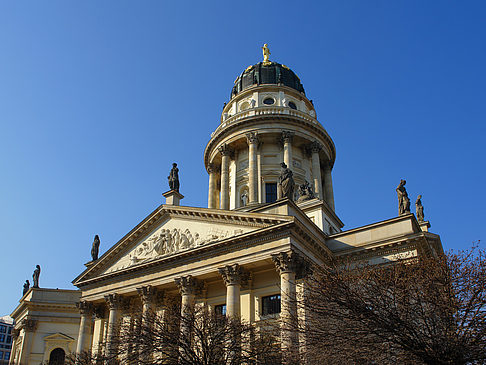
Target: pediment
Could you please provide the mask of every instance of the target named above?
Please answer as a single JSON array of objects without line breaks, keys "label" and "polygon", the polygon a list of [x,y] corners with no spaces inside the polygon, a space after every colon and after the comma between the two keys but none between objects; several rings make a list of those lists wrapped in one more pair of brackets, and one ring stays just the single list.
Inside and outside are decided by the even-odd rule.
[{"label": "pediment", "polygon": [[163,205],[156,210],[104,254],[98,261],[89,265],[87,270],[72,282],[76,285],[82,281],[109,274],[113,274],[160,259],[166,258],[188,252],[219,241],[228,239],[277,224],[288,221],[289,217],[274,215],[254,213],[226,211],[203,208],[197,208]]},{"label": "pediment", "polygon": [[52,334],[44,337],[44,341],[48,342],[57,341],[57,342],[62,341],[70,342],[75,340],[75,339],[69,336],[59,332],[58,333]]}]

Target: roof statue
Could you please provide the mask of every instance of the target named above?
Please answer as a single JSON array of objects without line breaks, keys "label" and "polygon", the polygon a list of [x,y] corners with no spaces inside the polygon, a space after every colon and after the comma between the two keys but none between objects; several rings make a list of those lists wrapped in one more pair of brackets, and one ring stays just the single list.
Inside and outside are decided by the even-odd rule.
[{"label": "roof statue", "polygon": [[21,295],[25,295],[28,291],[30,287],[30,283],[29,280],[25,280],[27,281],[23,284],[23,294]]},{"label": "roof statue", "polygon": [[281,172],[279,178],[280,194],[279,198],[287,198],[293,201],[294,195],[294,189],[295,185],[293,177],[293,173],[287,166],[284,161],[280,164],[281,166]]},{"label": "roof statue", "polygon": [[402,179],[399,185],[396,189],[398,197],[399,207],[399,215],[402,215],[410,213],[410,201],[405,187],[406,181],[407,180]]},{"label": "roof statue", "polygon": [[424,208],[421,201],[422,195],[418,195],[415,205],[416,205],[416,216],[419,222],[424,222]]},{"label": "roof statue", "polygon": [[36,269],[34,271],[32,276],[33,278],[33,288],[39,288],[39,280],[40,272],[41,270],[40,265],[36,265]]},{"label": "roof statue", "polygon": [[92,248],[91,251],[92,261],[96,261],[98,258],[99,253],[100,239],[98,235],[95,235],[94,240],[92,244]]},{"label": "roof statue", "polygon": [[269,65],[271,63],[269,59],[270,54],[271,54],[267,44],[265,43],[263,47],[262,46],[263,54],[263,65]]},{"label": "roof statue", "polygon": [[178,174],[179,170],[177,167],[177,163],[173,163],[173,166],[168,177],[169,187],[172,190],[179,192],[180,183]]}]

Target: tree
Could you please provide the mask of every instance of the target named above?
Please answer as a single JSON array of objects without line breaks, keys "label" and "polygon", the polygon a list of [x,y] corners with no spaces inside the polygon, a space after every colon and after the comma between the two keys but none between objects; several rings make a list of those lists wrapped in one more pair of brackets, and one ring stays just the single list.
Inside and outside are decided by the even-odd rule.
[{"label": "tree", "polygon": [[440,257],[423,257],[419,259],[398,261],[387,265],[359,265],[355,263],[336,262],[327,267],[314,268],[314,272],[305,281],[303,293],[298,299],[300,317],[295,328],[305,336],[305,356],[308,363],[316,363],[443,364],[486,364],[486,267],[485,252],[475,246],[471,249],[456,253],[451,252]]},{"label": "tree", "polygon": [[81,365],[102,364],[136,364],[221,365],[252,364],[278,364],[280,360],[280,348],[278,342],[278,336],[271,331],[262,331],[257,324],[251,324],[216,313],[205,306],[197,306],[190,314],[186,311],[181,315],[180,304],[173,303],[168,305],[163,314],[153,312],[143,313],[132,313],[133,321],[120,321],[113,343],[116,352],[95,358],[86,353],[78,357],[77,361],[71,356],[68,363],[75,363]]}]

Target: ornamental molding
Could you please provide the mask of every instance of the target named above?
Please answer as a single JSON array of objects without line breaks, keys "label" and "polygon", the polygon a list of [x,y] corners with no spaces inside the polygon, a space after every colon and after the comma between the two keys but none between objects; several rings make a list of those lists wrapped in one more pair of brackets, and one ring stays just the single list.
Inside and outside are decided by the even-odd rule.
[{"label": "ornamental molding", "polygon": [[218,270],[222,277],[224,281],[226,286],[235,285],[246,285],[251,277],[250,272],[243,268],[243,267],[236,263],[236,264],[226,266],[218,269]]},{"label": "ornamental molding", "polygon": [[204,287],[204,283],[191,275],[186,276],[182,276],[174,279],[174,281],[180,291],[181,295],[195,295],[200,294]]},{"label": "ornamental molding", "polygon": [[77,301],[76,306],[80,312],[80,314],[85,316],[93,314],[94,310],[92,303],[82,300],[78,302]]}]

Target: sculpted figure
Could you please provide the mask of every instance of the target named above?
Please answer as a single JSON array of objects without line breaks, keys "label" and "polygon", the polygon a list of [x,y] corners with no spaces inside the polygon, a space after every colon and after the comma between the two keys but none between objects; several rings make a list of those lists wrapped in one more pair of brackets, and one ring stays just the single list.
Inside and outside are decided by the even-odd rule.
[{"label": "sculpted figure", "polygon": [[309,200],[315,197],[314,193],[310,184],[308,181],[305,181],[305,183],[300,185],[299,188],[298,192],[299,194],[298,202]]},{"label": "sculpted figure", "polygon": [[248,195],[246,191],[245,190],[241,196],[241,200],[242,206],[246,206],[248,201]]},{"label": "sculpted figure", "polygon": [[270,63],[269,58],[270,54],[271,54],[267,44],[264,44],[264,46],[262,48],[264,60],[263,61],[264,65],[266,63]]},{"label": "sculpted figure", "polygon": [[98,235],[95,235],[94,240],[92,244],[91,255],[92,257],[92,261],[94,261],[98,259],[99,250],[100,240]]},{"label": "sculpted figure", "polygon": [[25,295],[29,289],[30,288],[30,284],[29,280],[25,280],[27,281],[23,284],[23,295]]},{"label": "sculpted figure", "polygon": [[39,288],[39,280],[40,272],[41,270],[40,265],[36,265],[36,268],[33,273],[33,288]]},{"label": "sculpted figure", "polygon": [[173,166],[168,177],[169,187],[172,190],[179,192],[180,183],[178,174],[179,170],[177,167],[177,163],[173,163]]},{"label": "sculpted figure", "polygon": [[292,171],[288,168],[284,161],[281,164],[282,169],[279,177],[280,195],[282,195],[278,198],[285,198],[285,197],[293,201],[295,184],[293,179],[293,175]]},{"label": "sculpted figure", "polygon": [[421,195],[418,195],[415,205],[416,205],[416,216],[419,222],[424,222],[424,208],[421,201]]},{"label": "sculpted figure", "polygon": [[406,180],[401,179],[399,186],[396,189],[398,198],[399,206],[399,215],[402,215],[410,213],[410,201],[407,192],[405,188]]}]

